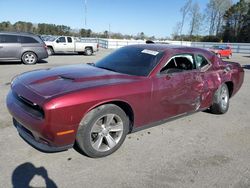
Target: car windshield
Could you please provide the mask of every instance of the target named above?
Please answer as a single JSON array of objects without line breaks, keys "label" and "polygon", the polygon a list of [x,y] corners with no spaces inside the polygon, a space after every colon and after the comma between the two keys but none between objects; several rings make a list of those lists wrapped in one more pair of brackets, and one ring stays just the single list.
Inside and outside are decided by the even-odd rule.
[{"label": "car windshield", "polygon": [[155,66],[156,66],[163,55],[163,52],[153,51],[155,50],[150,50],[138,47],[131,47],[127,46],[120,49],[114,52],[103,59],[97,62],[95,65],[97,67],[121,73],[126,74],[138,76],[148,76]]}]

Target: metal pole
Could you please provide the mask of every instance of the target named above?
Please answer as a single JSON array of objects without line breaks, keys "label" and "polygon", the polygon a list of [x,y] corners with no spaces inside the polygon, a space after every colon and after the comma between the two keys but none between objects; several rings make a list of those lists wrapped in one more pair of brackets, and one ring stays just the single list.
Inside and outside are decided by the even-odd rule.
[{"label": "metal pole", "polygon": [[85,19],[85,30],[87,27],[87,0],[84,0],[84,5]]}]

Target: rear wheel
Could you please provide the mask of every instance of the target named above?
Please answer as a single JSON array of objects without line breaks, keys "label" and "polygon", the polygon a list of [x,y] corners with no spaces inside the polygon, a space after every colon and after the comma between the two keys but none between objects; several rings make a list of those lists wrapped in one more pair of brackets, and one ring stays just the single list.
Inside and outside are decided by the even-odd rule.
[{"label": "rear wheel", "polygon": [[36,64],[37,60],[37,57],[35,53],[33,52],[25,52],[22,56],[22,62],[25,64],[31,65],[32,64]]},{"label": "rear wheel", "polygon": [[88,56],[92,55],[93,53],[92,49],[90,48],[86,48],[85,50],[85,54]]},{"label": "rear wheel", "polygon": [[215,114],[223,114],[227,112],[229,107],[229,92],[228,88],[226,84],[222,84],[217,90],[214,95],[213,102],[213,103],[210,109],[211,109],[211,112]]},{"label": "rear wheel", "polygon": [[108,105],[103,105],[94,109],[87,114],[83,119],[80,124],[77,135],[76,140],[77,146],[78,144],[79,149],[87,155],[94,158],[106,156],[116,151],[121,145],[125,139],[129,129],[129,120],[125,112],[119,107],[115,105],[111,104],[106,104]]},{"label": "rear wheel", "polygon": [[226,58],[231,59],[232,58],[232,54],[231,54]]}]

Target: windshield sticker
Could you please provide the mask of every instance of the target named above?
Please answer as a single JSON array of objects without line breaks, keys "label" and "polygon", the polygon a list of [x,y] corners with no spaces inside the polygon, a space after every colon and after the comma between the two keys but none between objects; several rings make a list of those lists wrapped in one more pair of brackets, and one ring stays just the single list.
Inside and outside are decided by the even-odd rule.
[{"label": "windshield sticker", "polygon": [[159,52],[151,50],[145,49],[141,52],[143,53],[156,56],[157,54],[158,56]]}]

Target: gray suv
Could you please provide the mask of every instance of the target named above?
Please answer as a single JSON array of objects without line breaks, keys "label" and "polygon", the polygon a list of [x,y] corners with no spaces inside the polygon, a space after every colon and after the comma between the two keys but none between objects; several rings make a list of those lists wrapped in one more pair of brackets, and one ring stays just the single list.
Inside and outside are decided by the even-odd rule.
[{"label": "gray suv", "polygon": [[42,39],[38,36],[33,34],[28,33],[14,32],[0,32],[0,61],[8,61],[12,60],[13,61],[20,60],[25,64],[34,64],[38,61],[40,60],[48,57],[47,48],[45,44]]}]

